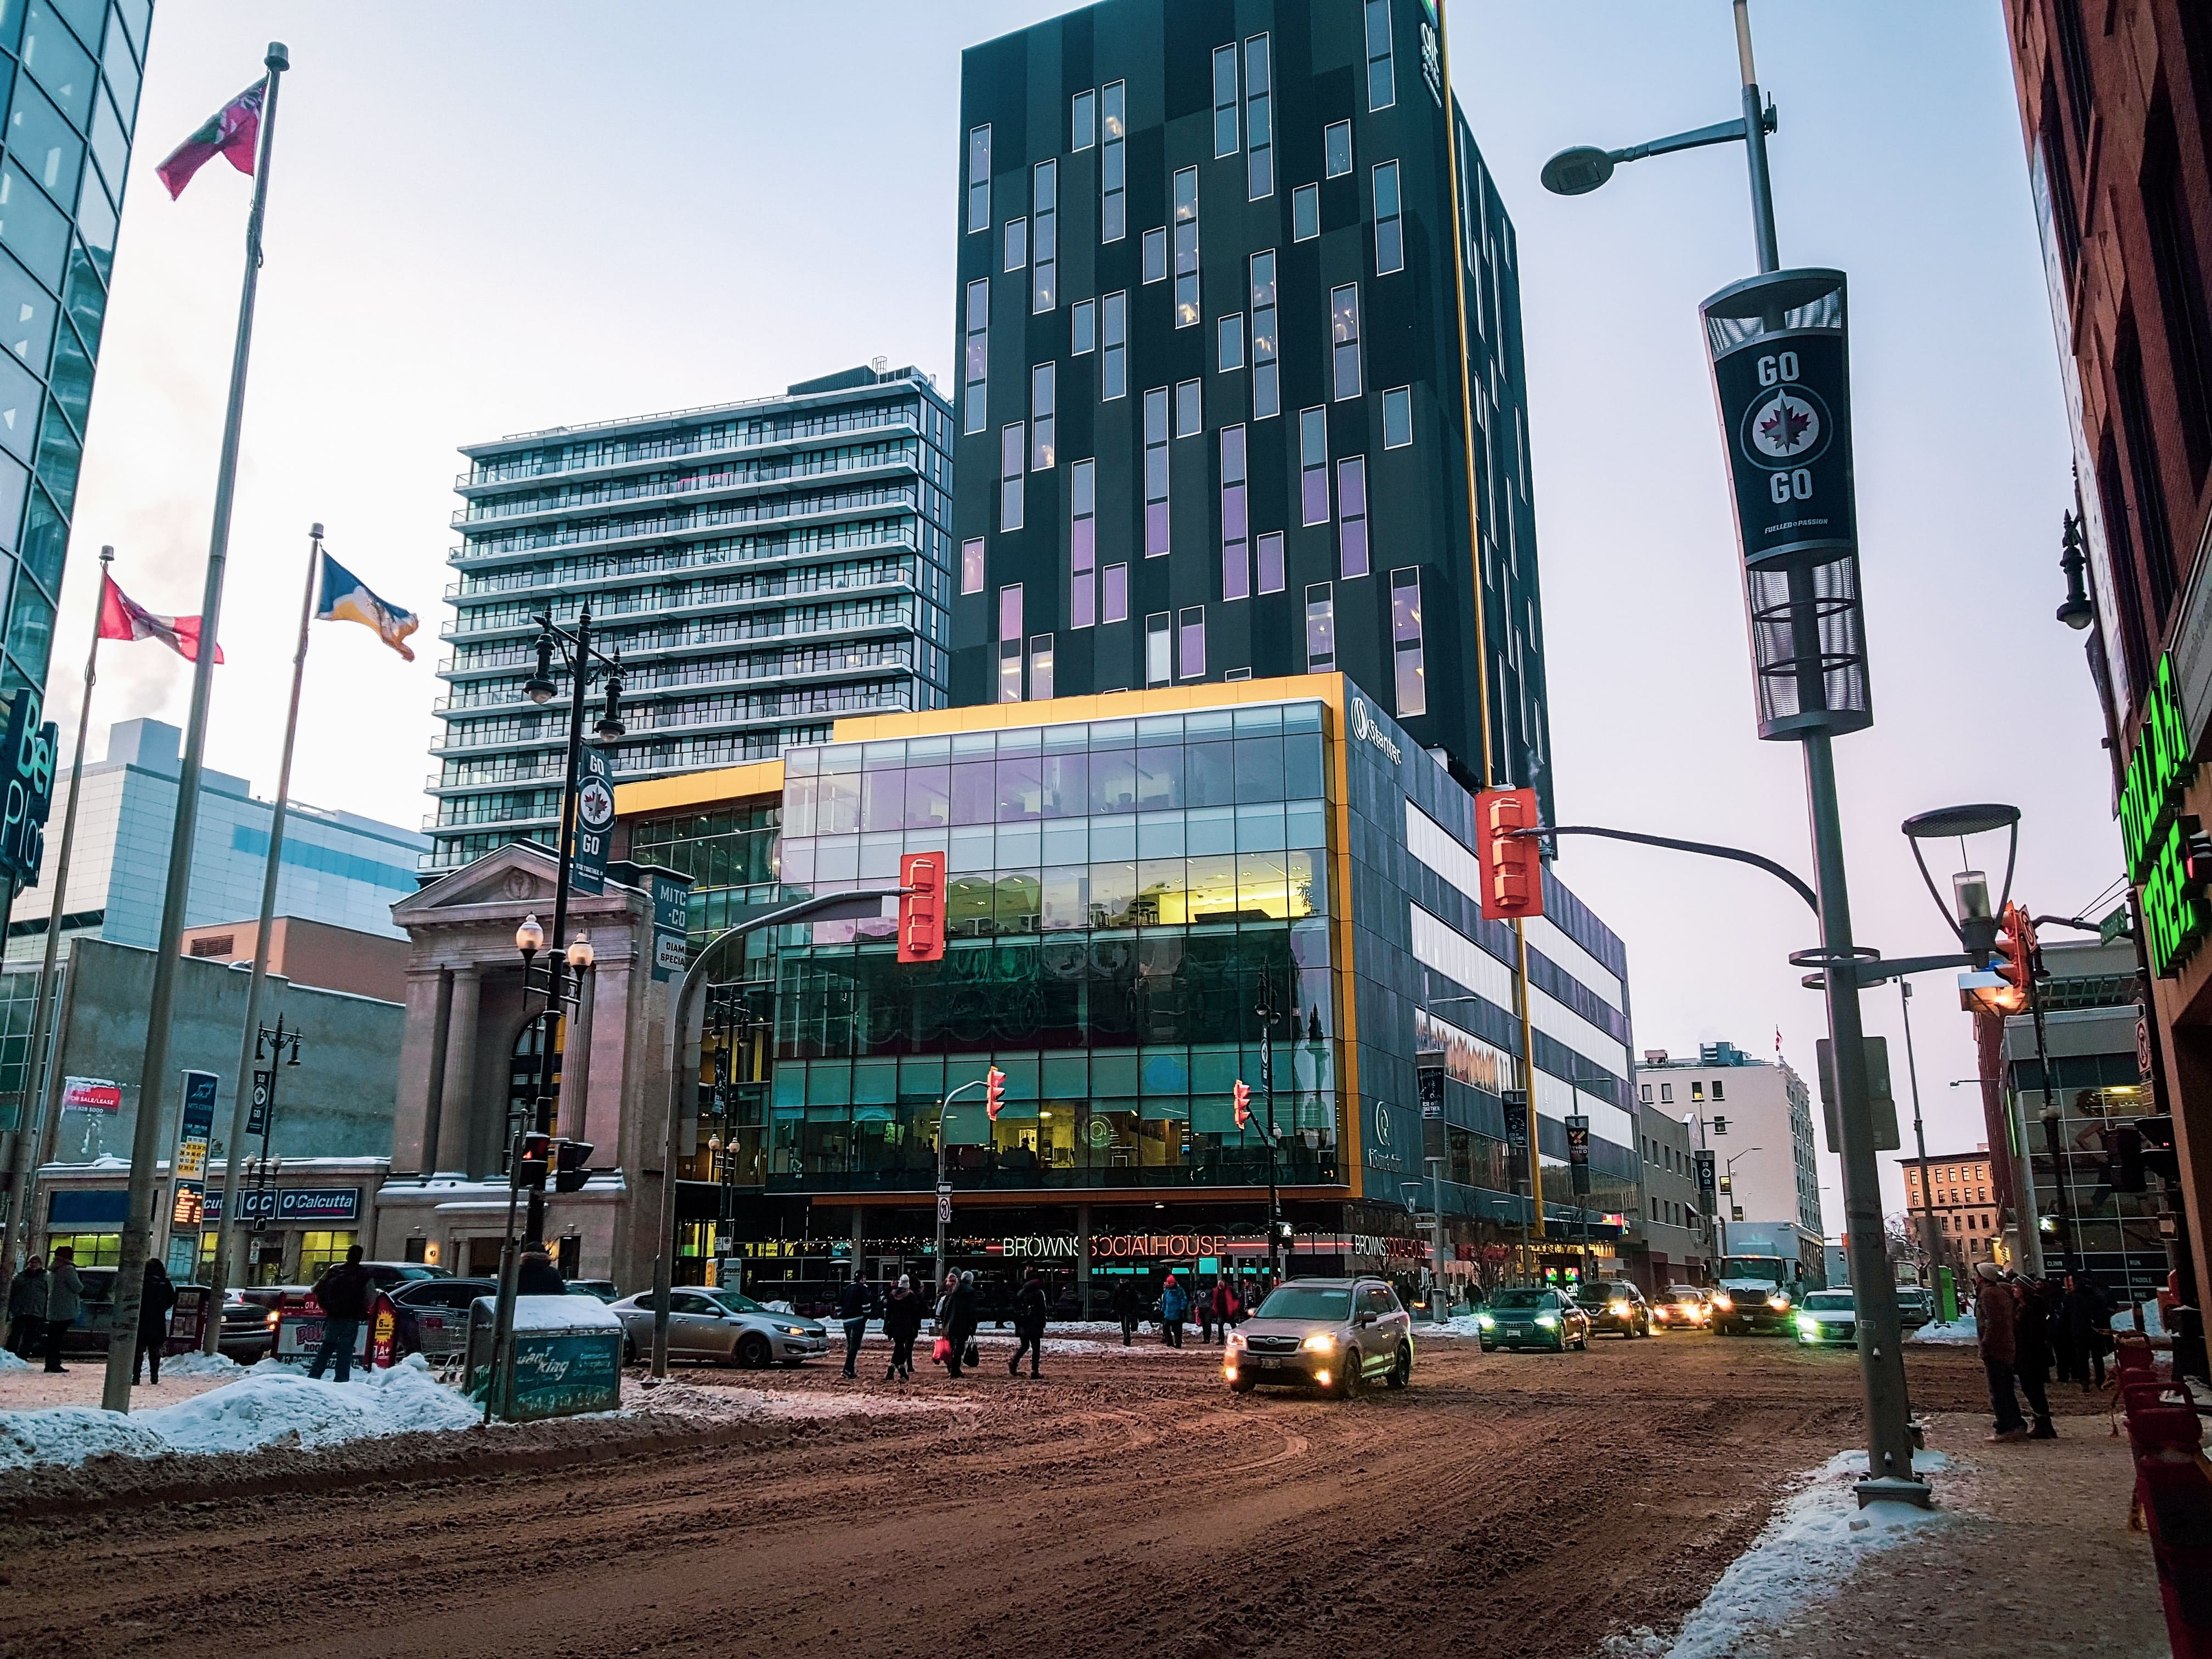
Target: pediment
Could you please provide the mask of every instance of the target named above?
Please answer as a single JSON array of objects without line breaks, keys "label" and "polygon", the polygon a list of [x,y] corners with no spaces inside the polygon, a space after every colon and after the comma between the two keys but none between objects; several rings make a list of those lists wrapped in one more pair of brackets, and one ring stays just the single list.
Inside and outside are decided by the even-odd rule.
[{"label": "pediment", "polygon": [[532,842],[515,842],[490,852],[393,905],[394,921],[404,927],[410,919],[422,919],[426,913],[468,906],[490,905],[515,906],[551,902],[556,890],[556,868],[552,853]]}]

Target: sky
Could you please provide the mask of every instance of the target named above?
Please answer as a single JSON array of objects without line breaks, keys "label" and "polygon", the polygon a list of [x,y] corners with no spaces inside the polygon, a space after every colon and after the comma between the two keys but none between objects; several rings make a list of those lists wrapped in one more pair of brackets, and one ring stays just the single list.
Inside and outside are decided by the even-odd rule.
[{"label": "sky", "polygon": [[[257,76],[268,40],[291,49],[283,89],[208,763],[272,793],[311,523],[357,576],[425,619],[409,665],[361,628],[317,628],[308,662],[295,798],[410,824],[424,818],[459,445],[513,433],[757,396],[879,355],[951,377],[960,49],[1067,9],[1054,0],[848,0],[842,5],[501,0],[349,7],[172,0],[157,10],[48,698],[70,731],[106,543],[125,589],[157,612],[198,611],[252,181],[216,161],[173,204],[151,174],[166,151]],[[1771,149],[1783,261],[1850,273],[1858,502],[1875,725],[1836,744],[1857,939],[1897,957],[1950,948],[1898,824],[1924,808],[1990,799],[2022,809],[2017,894],[2039,913],[2078,914],[2119,874],[2101,733],[2079,636],[2056,624],[2059,520],[2071,500],[2069,451],[2001,8],[1993,0],[1753,0],[1759,70],[1781,113]],[[1800,750],[1757,740],[1735,533],[1696,307],[1755,267],[1741,149],[1730,145],[1632,164],[1593,196],[1551,198],[1535,182],[1543,159],[1568,144],[1626,145],[1739,113],[1734,35],[1725,0],[1460,0],[1451,13],[1454,82],[1518,232],[1553,735],[1560,819],[1736,843],[1810,873]],[[1558,872],[1627,942],[1637,1047],[1681,1053],[1720,1038],[1811,1073],[1826,1010],[1784,958],[1816,940],[1810,912],[1768,876],[1619,843],[1567,842]],[[1919,980],[1914,1034],[1930,1152],[1971,1150],[1982,1134],[1970,1029],[1946,973]],[[149,643],[106,650],[94,726],[147,714],[184,723],[188,669]],[[1868,1029],[1886,1036],[1911,1143],[1897,988],[1869,995]],[[1843,1224],[1836,1160],[1822,1154],[1827,1229]]]}]

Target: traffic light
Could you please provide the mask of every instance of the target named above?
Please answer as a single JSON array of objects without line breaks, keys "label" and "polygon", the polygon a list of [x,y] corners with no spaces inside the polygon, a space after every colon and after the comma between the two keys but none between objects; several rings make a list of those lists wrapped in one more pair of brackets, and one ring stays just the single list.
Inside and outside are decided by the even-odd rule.
[{"label": "traffic light", "polygon": [[2142,1170],[2160,1176],[2166,1182],[2178,1184],[2180,1180],[2179,1154],[2175,1139],[2175,1123],[2172,1115],[2140,1118],[2134,1125],[2142,1139],[2140,1159]]},{"label": "traffic light", "polygon": [[592,1143],[563,1139],[556,1145],[554,1189],[560,1193],[573,1193],[585,1186],[589,1177],[589,1162],[594,1149]]},{"label": "traffic light", "polygon": [[2000,917],[1998,934],[1992,948],[1994,970],[2003,987],[1988,998],[1998,1012],[2010,1014],[2027,1008],[2037,964],[2037,946],[2033,924],[2026,909],[2014,902],[2006,904]]},{"label": "traffic light", "polygon": [[514,1183],[518,1188],[542,1192],[547,1184],[552,1138],[545,1133],[530,1133],[523,1135]]},{"label": "traffic light", "polygon": [[987,1114],[994,1124],[1002,1109],[1006,1075],[1000,1068],[994,1066],[988,1071],[986,1081],[986,1095]]},{"label": "traffic light", "polygon": [[942,853],[906,854],[901,859],[900,887],[907,890],[900,898],[897,959],[902,963],[923,963],[941,959],[945,952],[945,857]]},{"label": "traffic light", "polygon": [[1485,920],[1498,920],[1540,916],[1543,914],[1540,846],[1537,836],[1515,833],[1538,828],[1539,812],[1535,790],[1525,788],[1483,791],[1476,796],[1476,833],[1482,880],[1480,907]]},{"label": "traffic light", "polygon": [[1239,1079],[1233,1085],[1234,1120],[1240,1132],[1249,1123],[1252,1115],[1249,1103],[1250,1091],[1249,1085]]}]

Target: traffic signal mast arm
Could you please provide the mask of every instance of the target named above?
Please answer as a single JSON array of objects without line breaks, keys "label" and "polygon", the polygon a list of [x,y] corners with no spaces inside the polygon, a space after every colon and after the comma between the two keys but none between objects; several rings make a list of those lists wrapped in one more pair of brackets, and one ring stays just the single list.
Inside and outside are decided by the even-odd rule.
[{"label": "traffic signal mast arm", "polygon": [[1755,853],[1712,843],[1594,826],[1539,826],[1501,832],[1516,836],[1545,837],[1571,835],[1589,836],[1692,853],[1743,863],[1765,871],[1788,884],[1818,915],[1819,897],[1811,886],[1784,866]]}]

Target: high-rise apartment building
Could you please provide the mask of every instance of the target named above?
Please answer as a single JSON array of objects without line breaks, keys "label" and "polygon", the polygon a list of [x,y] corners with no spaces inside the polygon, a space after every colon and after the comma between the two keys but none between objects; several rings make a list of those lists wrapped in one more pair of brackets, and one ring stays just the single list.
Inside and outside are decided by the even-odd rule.
[{"label": "high-rise apartment building", "polygon": [[471,468],[459,479],[452,617],[441,632],[455,647],[438,671],[449,684],[429,791],[438,800],[426,871],[455,868],[515,838],[554,841],[568,720],[566,692],[543,710],[524,696],[540,613],[570,624],[588,607],[599,645],[623,659],[627,737],[611,747],[624,781],[774,757],[791,745],[827,743],[837,715],[944,707],[951,574],[951,408],[921,370],[876,366],[794,385],[781,397],[529,434],[463,447]]},{"label": "high-rise apartment building", "polygon": [[35,0],[0,6],[0,85],[9,89],[4,157],[0,162],[0,592],[7,595],[0,688],[44,687],[67,549],[151,15],[151,0]]},{"label": "high-rise apartment building", "polygon": [[1728,1041],[1701,1045],[1696,1058],[1671,1056],[1666,1050],[1646,1051],[1636,1072],[1638,1103],[1645,1110],[1688,1122],[1694,1146],[1714,1153],[1721,1218],[1725,1221],[1791,1224],[1816,1239],[1824,1236],[1814,1121],[1807,1085],[1786,1060],[1759,1060]]},{"label": "high-rise apartment building", "polygon": [[1549,783],[1550,763],[1513,231],[1462,112],[1447,108],[1436,15],[1426,0],[1109,0],[967,50],[963,62],[957,322],[960,377],[959,592],[953,602],[952,698],[957,705],[1342,671],[1421,745],[1442,752],[1463,782]]}]

